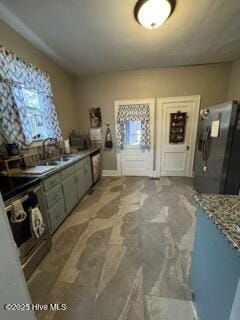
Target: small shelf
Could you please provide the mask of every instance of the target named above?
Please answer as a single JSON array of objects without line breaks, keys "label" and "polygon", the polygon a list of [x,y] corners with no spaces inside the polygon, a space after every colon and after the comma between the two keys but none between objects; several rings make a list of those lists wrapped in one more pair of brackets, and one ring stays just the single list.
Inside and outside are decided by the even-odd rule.
[{"label": "small shelf", "polygon": [[11,175],[17,174],[17,173],[21,172],[21,169],[16,167],[10,167],[9,163],[16,161],[20,161],[23,164],[24,157],[20,155],[16,156],[12,156],[5,159],[0,159],[0,163],[3,168],[1,171],[1,174],[10,176]]},{"label": "small shelf", "polygon": [[170,115],[170,120],[169,139],[169,143],[175,143],[173,144],[180,143],[184,143],[185,137],[186,126],[187,114],[186,112],[182,112],[178,111],[180,112],[172,113]]}]

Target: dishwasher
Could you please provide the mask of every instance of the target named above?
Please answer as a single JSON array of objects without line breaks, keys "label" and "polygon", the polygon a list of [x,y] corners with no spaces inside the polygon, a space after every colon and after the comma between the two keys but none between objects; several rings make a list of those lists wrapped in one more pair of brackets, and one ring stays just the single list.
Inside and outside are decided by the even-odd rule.
[{"label": "dishwasher", "polygon": [[99,149],[91,154],[91,158],[92,170],[93,184],[94,184],[100,179],[101,175],[101,154]]}]

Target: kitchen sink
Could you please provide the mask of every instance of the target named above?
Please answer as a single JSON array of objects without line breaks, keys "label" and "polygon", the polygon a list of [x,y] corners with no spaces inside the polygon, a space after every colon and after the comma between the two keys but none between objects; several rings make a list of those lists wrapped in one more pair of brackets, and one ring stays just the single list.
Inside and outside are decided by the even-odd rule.
[{"label": "kitchen sink", "polygon": [[47,161],[45,165],[48,166],[55,166],[59,165],[63,163],[62,161]]},{"label": "kitchen sink", "polygon": [[77,157],[76,155],[62,155],[64,156],[60,156],[52,160],[50,160],[46,161],[43,165],[48,166],[57,166],[69,161],[70,161]]}]

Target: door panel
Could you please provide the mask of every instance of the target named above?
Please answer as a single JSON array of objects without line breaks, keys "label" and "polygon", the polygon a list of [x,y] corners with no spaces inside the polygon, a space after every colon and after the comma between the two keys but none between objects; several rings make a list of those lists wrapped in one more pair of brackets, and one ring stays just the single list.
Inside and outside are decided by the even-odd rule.
[{"label": "door panel", "polygon": [[183,171],[185,169],[185,165],[186,159],[185,153],[181,152],[165,152],[163,156],[164,156],[163,161],[163,166],[167,172],[168,169],[169,171],[173,170],[179,172],[179,171]]},{"label": "door panel", "polygon": [[[193,144],[192,139],[192,109],[194,106],[194,102],[170,102],[168,103],[164,103],[162,113],[163,114],[162,121],[162,133],[161,172],[161,176],[189,176],[189,152]],[[170,128],[171,114],[176,114],[179,112],[187,114],[185,125],[180,128],[185,128],[185,132],[183,141],[178,143],[170,142]]]},{"label": "door panel", "polygon": [[65,200],[66,208],[67,213],[70,213],[73,208],[75,207],[78,202],[78,196],[76,184],[76,178],[74,174],[62,181],[64,196]]},{"label": "door panel", "polygon": [[144,151],[136,148],[129,148],[122,150],[121,154],[122,166],[122,175],[127,176],[148,176],[148,160],[149,156],[148,151]]},{"label": "door panel", "polygon": [[76,174],[77,178],[77,184],[78,196],[80,200],[83,197],[87,190],[86,187],[85,180],[85,176],[84,167],[80,167],[82,168],[79,168]]},{"label": "door panel", "polygon": [[148,167],[149,169],[148,163],[149,155],[149,151],[141,150],[140,147],[136,147],[132,148],[129,145],[128,147],[121,151],[121,159],[122,175],[127,176],[148,176],[149,172]]},{"label": "door panel", "polygon": [[92,183],[93,179],[92,181],[92,173],[91,164],[89,161],[86,165],[85,163],[84,171],[85,175],[85,179],[86,191],[89,190],[92,185],[93,181]]}]

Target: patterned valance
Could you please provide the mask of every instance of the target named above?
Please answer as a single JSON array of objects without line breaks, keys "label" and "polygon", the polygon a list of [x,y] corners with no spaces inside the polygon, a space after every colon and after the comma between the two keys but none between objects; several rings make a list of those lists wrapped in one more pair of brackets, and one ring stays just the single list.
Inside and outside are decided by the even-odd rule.
[{"label": "patterned valance", "polygon": [[13,82],[23,86],[29,89],[35,90],[40,93],[52,96],[51,86],[50,82],[49,75],[42,71],[38,68],[32,65],[27,63],[18,57],[12,52],[7,50],[2,46],[0,46],[0,79],[7,82]]},{"label": "patterned valance", "polygon": [[23,95],[21,90],[23,87],[29,90],[33,90],[37,92],[40,98],[41,102],[42,113],[48,137],[52,137],[61,140],[61,132],[53,100],[49,76],[33,65],[27,64],[13,53],[0,46],[0,120],[4,131],[10,141],[18,143],[20,147],[22,147],[32,144],[32,138],[29,123],[26,114]]},{"label": "patterned valance", "polygon": [[124,123],[127,121],[141,121],[141,140],[140,145],[142,149],[149,149],[151,145],[150,116],[150,108],[149,104],[135,104],[131,105],[120,105],[118,109],[117,118],[117,143],[120,148],[123,149],[124,145],[124,136],[125,132],[124,127]]}]

